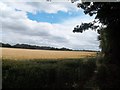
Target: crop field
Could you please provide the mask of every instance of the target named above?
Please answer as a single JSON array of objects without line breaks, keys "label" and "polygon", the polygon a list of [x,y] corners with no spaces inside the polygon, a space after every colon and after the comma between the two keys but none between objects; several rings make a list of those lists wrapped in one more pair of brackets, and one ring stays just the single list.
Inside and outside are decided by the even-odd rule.
[{"label": "crop field", "polygon": [[25,49],[10,48],[0,48],[2,52],[2,58],[7,59],[19,60],[23,60],[38,59],[72,59],[79,58],[94,57],[96,54],[96,52],[86,52],[80,51],[82,52],[78,51],[61,51],[47,50],[39,50]]},{"label": "crop field", "polygon": [[[92,78],[94,71],[96,68],[96,60],[94,57],[96,54],[96,52],[90,52],[70,51],[63,51],[43,50],[37,50],[27,49],[7,48],[0,48],[2,52],[2,74],[3,88],[37,88],[41,89],[43,88],[53,90],[72,89],[70,88],[83,90],[84,89],[89,88],[91,89],[94,85],[94,81],[91,82],[90,79]],[[89,57],[91,58],[86,58]]]},{"label": "crop field", "polygon": [[92,87],[94,87],[94,81],[90,79],[93,77],[94,72],[96,68],[96,57],[95,59],[96,52],[90,52],[70,51],[63,51],[43,50],[37,50],[27,49],[7,48],[0,48],[0,51],[2,51],[2,86],[4,89],[7,88],[32,88],[34,89],[35,88],[51,90],[61,90],[65,89],[70,90],[74,89],[77,90],[85,90],[89,88],[91,90],[92,90]]}]

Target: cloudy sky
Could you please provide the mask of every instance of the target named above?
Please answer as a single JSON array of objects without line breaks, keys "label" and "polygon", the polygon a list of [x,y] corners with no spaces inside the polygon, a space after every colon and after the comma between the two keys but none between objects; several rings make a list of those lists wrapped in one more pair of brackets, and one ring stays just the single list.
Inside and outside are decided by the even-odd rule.
[{"label": "cloudy sky", "polygon": [[68,1],[66,2],[20,2],[16,2],[15,0],[12,2],[8,2],[0,1],[0,8],[1,6],[0,13],[1,29],[0,34],[2,37],[2,39],[0,39],[0,42],[8,43],[13,44],[21,43],[34,45],[45,46],[59,47],[58,48],[64,47],[74,49],[78,49],[95,50],[99,50],[99,41],[97,40],[97,36],[98,36],[97,32],[90,30],[88,30],[83,33],[74,33],[72,32],[74,28],[76,25],[80,25],[83,22],[88,22],[94,20],[94,17],[90,17],[89,15],[84,15],[83,10],[78,8],[77,8],[76,4],[78,3],[72,3]]}]

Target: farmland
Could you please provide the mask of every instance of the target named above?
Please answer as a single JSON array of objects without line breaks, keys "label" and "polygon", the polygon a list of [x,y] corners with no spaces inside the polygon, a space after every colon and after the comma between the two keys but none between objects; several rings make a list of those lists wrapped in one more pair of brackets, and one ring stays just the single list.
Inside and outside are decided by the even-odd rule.
[{"label": "farmland", "polygon": [[3,89],[8,88],[35,88],[44,89],[42,88],[53,90],[57,90],[68,89],[66,90],[77,89],[84,90],[88,89],[92,90],[92,89],[95,85],[93,79],[91,82],[91,78],[93,77],[94,72],[96,68],[96,59],[95,57],[96,53],[94,52],[85,52],[71,51],[67,51],[39,50],[22,49],[6,48],[1,48],[2,52],[2,84]]},{"label": "farmland", "polygon": [[1,49],[2,49],[2,57],[6,59],[22,60],[39,59],[70,59],[74,58],[72,59],[78,58],[93,57],[96,55],[96,52],[86,52],[80,51],[82,52],[78,51],[61,51],[47,50],[39,50],[25,49],[21,49],[9,48],[0,48]]}]

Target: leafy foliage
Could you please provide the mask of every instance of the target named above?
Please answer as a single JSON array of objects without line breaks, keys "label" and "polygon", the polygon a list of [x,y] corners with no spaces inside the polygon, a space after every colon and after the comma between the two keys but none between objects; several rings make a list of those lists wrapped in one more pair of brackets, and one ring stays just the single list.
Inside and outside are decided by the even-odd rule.
[{"label": "leafy foliage", "polygon": [[[79,26],[78,24],[74,29],[73,32],[81,32],[81,33],[86,30],[91,29],[97,29],[100,35],[98,38],[100,41],[100,46],[102,49],[102,53],[105,54],[105,58],[107,58],[111,59],[111,62],[109,63],[114,63],[118,64],[119,61],[115,59],[119,58],[120,60],[120,55],[118,55],[120,45],[119,32],[118,34],[120,22],[120,3],[118,2],[103,2],[105,3],[101,2],[84,2],[82,3],[78,3],[78,7],[79,7],[83,9],[85,14],[89,14],[91,16],[95,14],[96,16],[95,15],[95,20],[92,22],[87,23],[83,23]],[[96,26],[96,23],[101,23],[101,25]]]},{"label": "leafy foliage", "polygon": [[[89,14],[91,16],[96,15],[94,21],[86,23],[82,23],[80,26],[78,25],[74,28],[73,32],[81,32],[81,33],[86,30],[91,29],[97,29],[97,30],[100,35],[98,36],[98,40],[100,40],[100,47],[102,48],[102,52],[104,56],[103,61],[105,63],[100,64],[98,67],[97,79],[95,80],[99,81],[97,83],[99,86],[100,90],[116,89],[120,89],[118,82],[119,84],[120,82],[120,73],[119,75],[120,67],[120,57],[119,53],[120,49],[120,37],[119,33],[120,23],[120,2],[81,2],[83,3],[78,3],[78,7],[83,9],[85,14]],[[94,24],[93,22],[97,20],[98,20],[97,24],[98,23],[100,23],[99,27],[96,26],[96,21]],[[94,27],[95,25],[95,28],[91,28]]]},{"label": "leafy foliage", "polygon": [[67,60],[32,60],[28,61],[23,60],[21,61],[7,60],[3,60],[3,71],[2,69],[3,77],[3,89],[8,88],[40,88],[40,89],[44,88],[52,90],[58,89],[56,90],[67,89],[79,89],[88,88],[83,86],[85,86],[85,85],[89,80],[92,76],[96,67],[95,60],[96,59],[92,58],[90,59],[81,59],[73,60],[75,59]]}]

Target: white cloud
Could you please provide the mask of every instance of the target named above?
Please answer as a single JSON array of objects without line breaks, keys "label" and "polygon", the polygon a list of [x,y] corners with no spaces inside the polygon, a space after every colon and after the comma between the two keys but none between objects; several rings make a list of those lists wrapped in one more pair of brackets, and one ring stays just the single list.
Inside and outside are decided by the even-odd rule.
[{"label": "white cloud", "polygon": [[99,49],[98,45],[99,47],[99,41],[97,39],[97,34],[98,36],[97,32],[90,30],[88,30],[82,33],[73,33],[72,31],[75,26],[76,25],[80,25],[81,22],[89,22],[94,19],[91,17],[91,18],[86,16],[87,17],[78,17],[71,19],[68,20],[61,24],[55,24],[54,27],[55,29],[51,32],[54,32],[54,34],[59,36],[62,35],[62,37],[66,38],[69,42],[68,43],[64,43],[65,47],[67,47],[77,49],[88,49],[97,50]]},{"label": "white cloud", "polygon": [[79,10],[75,4],[77,3],[72,4],[71,2],[63,2],[65,3],[61,2],[57,3],[59,2],[50,2],[52,3],[48,2],[33,2],[35,1],[31,2],[23,2],[25,1],[21,2],[23,1],[20,2],[16,0],[13,1],[15,2],[3,2],[12,8],[15,9],[21,10],[25,12],[28,12],[35,13],[39,11],[40,12],[53,13],[57,13],[59,11],[67,12],[73,10]]},{"label": "white cloud", "polygon": [[[58,47],[64,47],[76,49],[89,49],[98,50],[98,47],[99,43],[97,40],[97,33],[93,31],[86,31],[83,33],[73,33],[72,30],[73,29],[75,25],[79,24],[82,22],[87,22],[92,20],[94,18],[87,17],[89,16],[81,17],[74,17],[71,19],[66,20],[62,23],[58,24],[53,24],[45,22],[39,22],[33,21],[27,18],[27,14],[28,10],[29,12],[42,11],[42,10],[48,13],[55,13],[60,10],[66,12],[70,10],[78,10],[72,8],[76,8],[74,5],[74,7],[68,4],[64,3],[62,4],[61,2],[60,4],[54,3],[51,4],[52,6],[48,5],[50,6],[47,7],[48,4],[39,3],[37,6],[37,3],[26,3],[24,2],[20,4],[21,3],[14,3],[0,3],[0,6],[2,6],[2,13],[0,16],[0,21],[2,21],[2,41],[6,43],[10,43],[14,44],[19,43],[24,43],[40,45],[44,45]],[[23,11],[18,11],[14,9],[18,9]],[[55,7],[57,8],[53,9],[53,5]]]}]

